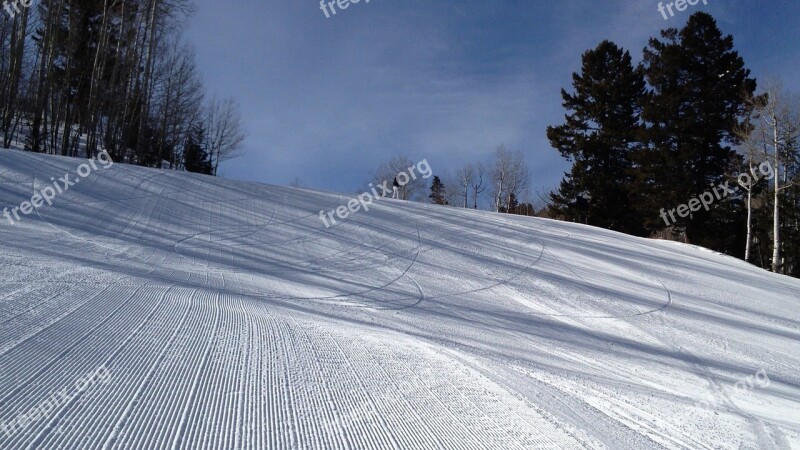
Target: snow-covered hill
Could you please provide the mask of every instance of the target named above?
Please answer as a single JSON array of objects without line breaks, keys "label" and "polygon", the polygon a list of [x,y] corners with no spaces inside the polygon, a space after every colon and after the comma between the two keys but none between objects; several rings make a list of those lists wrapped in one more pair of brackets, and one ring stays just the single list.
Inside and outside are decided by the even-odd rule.
[{"label": "snow-covered hill", "polygon": [[246,183],[121,165],[93,168],[84,179],[76,174],[81,161],[0,150],[0,207],[15,208],[68,173],[78,183],[14,224],[0,216],[0,448],[183,448],[187,449],[494,448],[800,448],[800,281],[764,272],[735,259],[687,245],[645,240],[573,224],[385,200],[327,229],[318,214],[348,202],[346,196]]}]

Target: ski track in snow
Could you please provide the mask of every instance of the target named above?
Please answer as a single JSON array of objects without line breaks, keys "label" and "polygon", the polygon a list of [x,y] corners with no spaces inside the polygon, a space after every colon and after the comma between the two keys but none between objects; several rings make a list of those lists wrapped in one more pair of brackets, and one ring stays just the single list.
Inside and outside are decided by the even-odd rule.
[{"label": "ski track in snow", "polygon": [[[118,165],[99,170],[16,225],[0,225],[0,444],[0,449],[141,449],[328,449],[737,448],[800,449],[800,283],[696,247],[634,238],[573,224],[386,200],[326,230],[318,213],[346,203],[345,196]],[[15,207],[56,177],[75,173],[80,160],[0,151],[0,207]],[[763,369],[770,378],[769,386],[754,385],[745,395],[733,387]],[[101,367],[108,369],[109,379],[75,391],[76,382]],[[38,415],[44,401],[65,389],[74,393]],[[697,403],[710,397],[719,400],[710,407]]]}]

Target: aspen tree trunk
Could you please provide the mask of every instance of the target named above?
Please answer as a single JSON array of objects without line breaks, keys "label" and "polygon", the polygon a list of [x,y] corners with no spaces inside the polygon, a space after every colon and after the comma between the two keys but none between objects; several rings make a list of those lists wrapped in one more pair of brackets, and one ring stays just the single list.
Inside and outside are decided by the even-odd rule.
[{"label": "aspen tree trunk", "polygon": [[773,117],[774,170],[775,171],[774,182],[774,204],[773,231],[774,235],[772,263],[772,271],[778,274],[781,267],[780,260],[780,248],[781,243],[780,234],[780,193],[781,187],[779,172],[780,174],[780,147],[778,131],[778,117],[776,113]]},{"label": "aspen tree trunk", "polygon": [[150,3],[147,31],[148,40],[147,45],[147,53],[143,78],[142,96],[139,126],[137,144],[137,155],[141,160],[145,150],[144,143],[145,133],[147,129],[150,109],[152,75],[157,34],[155,28],[158,6],[158,0],[151,0]]},{"label": "aspen tree trunk", "polygon": [[11,53],[8,89],[6,99],[6,103],[3,108],[3,120],[2,127],[4,132],[3,147],[8,149],[11,144],[12,133],[11,124],[17,109],[18,91],[22,74],[25,42],[27,31],[28,16],[29,12],[28,8],[23,8],[21,15],[14,19],[11,38]]},{"label": "aspen tree trunk", "polygon": [[108,32],[109,4],[109,0],[104,0],[103,5],[103,16],[98,44],[95,54],[90,82],[90,89],[88,102],[89,124],[86,154],[87,158],[92,158],[97,148],[97,123],[99,119],[99,112],[96,103],[97,91],[99,88],[99,83],[104,73],[105,59],[100,56],[104,56]]},{"label": "aspen tree trunk", "polygon": [[747,227],[746,238],[745,261],[749,263],[751,251],[752,237],[752,185],[747,191]]}]

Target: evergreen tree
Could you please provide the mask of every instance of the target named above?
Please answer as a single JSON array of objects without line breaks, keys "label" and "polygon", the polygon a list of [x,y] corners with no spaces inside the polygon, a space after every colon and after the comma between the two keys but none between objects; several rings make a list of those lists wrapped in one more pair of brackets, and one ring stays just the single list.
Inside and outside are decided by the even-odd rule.
[{"label": "evergreen tree", "polygon": [[641,219],[635,215],[633,185],[634,176],[630,154],[641,146],[640,102],[646,92],[642,68],[633,66],[630,54],[611,42],[605,40],[595,49],[584,53],[582,60],[582,74],[573,73],[574,94],[562,89],[563,106],[568,112],[565,124],[547,128],[548,139],[564,158],[573,163],[572,169],[565,177],[558,191],[550,195],[555,215],[565,220],[576,221],[635,234],[641,233]]},{"label": "evergreen tree", "polygon": [[509,196],[509,199],[506,212],[510,214],[517,214],[517,210],[519,206],[519,203],[516,194],[512,192]]},{"label": "evergreen tree", "polygon": [[516,214],[520,215],[533,217],[537,213],[532,203],[523,203],[518,206]]},{"label": "evergreen tree", "polygon": [[504,213],[515,215],[530,216],[535,216],[536,212],[535,209],[531,203],[520,203],[516,194],[512,192],[509,196],[508,205],[502,205],[499,212]]},{"label": "evergreen tree", "polygon": [[206,174],[213,174],[214,168],[209,154],[206,149],[205,137],[206,133],[202,125],[195,125],[192,129],[187,139],[184,149],[184,166],[186,171],[190,172]]},{"label": "evergreen tree", "polygon": [[[674,208],[726,181],[726,173],[732,172],[731,167],[739,167],[739,158],[731,146],[736,143],[735,129],[740,126],[746,111],[746,97],[751,96],[756,86],[742,59],[733,48],[733,36],[723,36],[712,16],[705,13],[694,13],[683,30],[669,29],[661,32],[663,40],[651,39],[644,53],[646,79],[652,90],[643,101],[642,116],[646,123],[649,148],[637,155],[636,160],[640,169],[637,188],[642,195],[640,205],[650,231],[665,227],[659,216],[660,209]],[[744,214],[732,205],[719,202],[709,214],[702,209],[678,220],[677,226],[685,230],[689,241],[722,251],[740,252],[717,238],[745,225],[740,222]]]},{"label": "evergreen tree", "polygon": [[438,176],[434,176],[430,189],[431,193],[430,193],[429,197],[434,204],[442,205],[446,205],[449,203],[446,201],[445,190],[445,186],[441,180]]}]

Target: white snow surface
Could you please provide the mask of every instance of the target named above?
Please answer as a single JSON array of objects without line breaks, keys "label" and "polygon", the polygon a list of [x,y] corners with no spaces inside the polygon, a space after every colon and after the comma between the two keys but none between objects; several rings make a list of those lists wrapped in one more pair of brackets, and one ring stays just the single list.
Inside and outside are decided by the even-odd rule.
[{"label": "white snow surface", "polygon": [[[0,217],[0,449],[169,448],[194,449],[482,449],[582,448],[645,449],[800,448],[800,282],[695,246],[642,239],[581,225],[385,199],[326,230],[318,214],[346,203],[352,197],[115,164],[95,172],[15,225]],[[0,150],[0,208],[17,206],[55,179],[75,173],[82,160]]]}]

